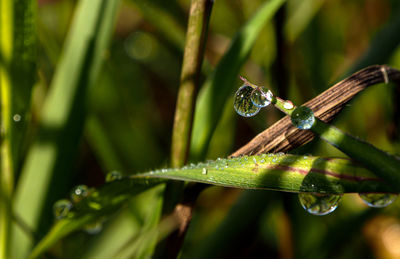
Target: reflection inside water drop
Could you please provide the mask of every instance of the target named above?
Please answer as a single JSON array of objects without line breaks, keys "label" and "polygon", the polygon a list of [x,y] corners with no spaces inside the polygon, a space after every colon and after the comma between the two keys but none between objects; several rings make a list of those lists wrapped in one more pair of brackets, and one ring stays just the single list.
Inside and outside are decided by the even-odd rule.
[{"label": "reflection inside water drop", "polygon": [[301,106],[299,107],[298,107],[292,112],[291,117],[292,124],[296,127],[303,130],[311,128],[315,122],[315,119],[313,111],[309,108],[305,106]]},{"label": "reflection inside water drop", "polygon": [[235,94],[234,101],[234,108],[236,112],[240,115],[245,117],[249,117],[253,116],[259,112],[260,108],[255,105],[254,104],[251,100],[251,95],[254,89],[254,88],[248,85],[243,85],[245,86],[240,87]]},{"label": "reflection inside water drop", "polygon": [[368,206],[376,208],[381,208],[385,207],[389,205],[397,198],[397,194],[385,193],[360,193],[359,195],[363,202],[367,204]]},{"label": "reflection inside water drop", "polygon": [[253,90],[250,97],[253,104],[258,107],[261,108],[268,106],[271,102],[273,97],[272,93],[269,89],[265,92],[262,88],[255,88],[257,89],[253,89]]},{"label": "reflection inside water drop", "polygon": [[338,204],[341,199],[341,195],[324,194],[310,193],[299,193],[299,199],[300,203],[302,206],[308,213],[319,216],[326,215],[332,212],[337,208]]}]

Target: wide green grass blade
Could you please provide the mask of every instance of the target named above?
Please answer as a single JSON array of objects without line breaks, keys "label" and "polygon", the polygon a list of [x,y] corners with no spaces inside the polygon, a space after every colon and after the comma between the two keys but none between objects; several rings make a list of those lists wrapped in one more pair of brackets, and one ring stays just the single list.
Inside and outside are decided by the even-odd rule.
[{"label": "wide green grass blade", "polygon": [[297,192],[335,193],[356,192],[395,192],[395,190],[387,184],[362,167],[346,159],[328,159],[304,156],[263,154],[259,156],[253,156],[218,160],[184,167],[180,169],[165,169],[132,176],[134,178],[160,181],[159,178],[204,183],[220,186],[249,189],[258,189]]},{"label": "wide green grass blade", "polygon": [[150,187],[171,179],[192,182],[200,182],[215,185],[248,189],[257,189],[299,192],[332,193],[359,192],[393,192],[390,186],[365,169],[347,159],[327,159],[315,157],[310,157],[274,154],[227,159],[220,159],[206,163],[201,163],[184,167],[179,169],[164,169],[135,175],[108,183],[77,204],[68,218],[61,220],[54,225],[52,229],[35,248],[31,256],[35,257],[47,250],[59,240],[69,234],[114,212],[125,203],[128,199]]},{"label": "wide green grass blade", "polygon": [[14,180],[20,167],[21,155],[21,149],[26,131],[26,126],[29,119],[29,110],[32,87],[35,82],[36,69],[36,28],[35,24],[36,8],[36,1],[28,0],[21,0],[15,1],[5,0],[0,2],[0,90],[1,103],[0,114],[0,139],[0,163],[0,258],[9,258],[11,219],[12,206],[11,202],[14,186]]},{"label": "wide green grass blade", "polygon": [[[66,192],[72,177],[72,162],[76,155],[77,148],[82,134],[87,89],[96,79],[103,59],[103,55],[108,43],[113,26],[114,18],[119,1],[108,1],[82,0],[78,5],[72,25],[56,72],[42,112],[38,136],[29,151],[16,192],[15,203],[15,213],[39,237],[45,232],[51,222],[51,209],[53,202]],[[15,227],[13,249],[13,258],[25,258],[33,243],[19,229]]]},{"label": "wide green grass blade", "polygon": [[190,156],[192,160],[202,160],[206,154],[209,143],[213,133],[217,125],[219,119],[222,114],[223,108],[228,96],[232,94],[237,86],[235,83],[240,69],[246,60],[257,37],[263,26],[272,18],[274,14],[285,1],[283,0],[271,0],[262,5],[257,12],[237,34],[231,44],[229,49],[219,63],[213,74],[207,80],[203,86],[198,96],[194,116],[194,123],[192,133]]}]

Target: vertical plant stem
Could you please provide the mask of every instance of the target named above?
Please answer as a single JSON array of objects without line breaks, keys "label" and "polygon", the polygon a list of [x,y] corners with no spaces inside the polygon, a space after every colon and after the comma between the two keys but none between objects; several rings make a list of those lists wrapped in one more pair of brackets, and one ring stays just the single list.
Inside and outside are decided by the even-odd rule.
[{"label": "vertical plant stem", "polygon": [[[191,135],[190,136],[193,119],[194,101],[196,97],[197,90],[199,83],[199,76],[203,59],[209,21],[213,4],[213,0],[192,0],[191,4],[187,30],[183,61],[180,80],[180,86],[178,96],[173,129],[171,157],[171,167],[178,167],[183,166],[187,161]],[[180,218],[179,226],[179,233],[173,233],[167,240],[165,245],[170,253],[166,256],[170,258],[176,257],[179,251],[191,217],[193,206],[184,206],[186,209],[185,218]],[[164,205],[164,213],[170,212],[179,201],[182,191],[184,183],[169,183],[166,187]],[[182,213],[178,210],[182,206],[178,206],[173,213],[178,214]]]},{"label": "vertical plant stem", "polygon": [[212,0],[193,0],[191,4],[190,13],[188,24],[181,76],[174,122],[172,141],[171,163],[172,167],[178,167],[184,165],[187,159],[193,115],[194,102],[199,82],[198,81],[203,58],[205,44],[207,36],[207,29],[212,7]]},{"label": "vertical plant stem", "polygon": [[0,138],[1,148],[0,157],[1,161],[0,174],[0,258],[9,258],[9,247],[11,219],[11,198],[13,190],[13,177],[10,136],[11,112],[11,104],[10,100],[11,90],[11,79],[9,71],[9,64],[11,63],[13,47],[12,46],[12,39],[13,29],[12,24],[13,18],[12,14],[13,10],[13,5],[12,1],[2,0],[0,4],[0,10],[1,14],[0,23],[0,51],[1,55],[0,76],[0,83],[1,107]]}]

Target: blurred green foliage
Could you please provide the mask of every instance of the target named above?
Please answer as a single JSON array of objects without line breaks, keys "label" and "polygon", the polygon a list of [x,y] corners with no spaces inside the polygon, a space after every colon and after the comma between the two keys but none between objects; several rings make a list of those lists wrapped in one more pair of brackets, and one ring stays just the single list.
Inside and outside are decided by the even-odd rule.
[{"label": "blurred green foliage", "polygon": [[[169,166],[172,127],[190,1],[136,0],[40,0],[25,2],[26,16],[13,10],[1,9],[2,41],[6,43],[3,12],[9,11],[26,18],[33,9],[36,29],[20,32],[28,46],[33,33],[37,40],[35,64],[31,64],[32,49],[24,50],[30,55],[14,56],[31,67],[21,67],[12,84],[25,86],[17,92],[24,100],[21,111],[11,110],[12,115],[22,113],[25,127],[12,127],[18,139],[14,144],[15,191],[13,222],[14,240],[21,235],[26,241],[13,241],[10,258],[24,258],[32,247],[48,232],[52,223],[51,207],[56,200],[69,197],[70,188],[79,184],[97,187],[103,185],[106,173],[116,170],[128,175]],[[209,86],[214,75],[219,78],[214,87],[220,94],[197,107],[199,113],[211,113],[211,123],[194,129],[201,133],[205,128],[209,139],[192,155],[191,160],[214,159],[227,156],[282,116],[274,109],[265,109],[256,117],[243,119],[235,114],[232,106],[233,94],[240,85],[239,73],[258,85],[264,85],[297,104],[303,103],[354,71],[372,64],[386,63],[398,68],[400,64],[400,4],[394,0],[340,1],[324,0],[295,1],[275,1],[277,9],[266,13],[271,18],[251,24],[247,23],[271,0],[216,0],[212,11],[200,85]],[[400,258],[400,201],[383,210],[369,209],[355,195],[346,195],[338,209],[332,214],[322,217],[308,215],[299,205],[297,195],[263,191],[246,191],[212,186],[202,192],[196,204],[196,209],[180,254],[181,258],[256,258],[260,257],[311,258]],[[78,231],[61,240],[44,257],[49,258],[148,258],[153,254],[157,242],[172,232],[176,223],[168,217],[161,218],[162,188],[155,187],[125,201],[125,205],[104,219],[102,231],[96,234]],[[400,94],[395,86],[382,84],[371,88],[359,95],[339,116],[334,125],[391,153],[400,154]],[[331,157],[344,155],[321,141],[316,140],[295,152]],[[244,27],[252,31],[245,40],[247,53],[233,53],[230,57],[224,55]],[[8,55],[1,47],[1,67],[8,67]],[[30,109],[26,114],[24,105],[29,106],[30,87],[33,87]],[[33,216],[30,207],[37,203],[41,204]],[[78,6],[84,6],[80,18],[77,22]],[[198,99],[207,89],[201,87]],[[65,65],[65,59],[77,61]]]}]

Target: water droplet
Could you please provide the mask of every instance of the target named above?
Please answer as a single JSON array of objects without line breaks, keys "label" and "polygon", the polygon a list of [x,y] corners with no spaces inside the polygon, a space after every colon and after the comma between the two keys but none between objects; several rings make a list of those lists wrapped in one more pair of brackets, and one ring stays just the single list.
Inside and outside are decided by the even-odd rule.
[{"label": "water droplet", "polygon": [[254,105],[252,101],[251,100],[251,95],[254,89],[254,88],[248,85],[244,85],[238,89],[235,95],[234,102],[234,108],[238,114],[245,117],[249,117],[253,116],[259,112],[260,108]]},{"label": "water droplet", "polygon": [[313,111],[309,108],[305,106],[302,106],[298,107],[292,112],[291,117],[292,124],[296,127],[300,129],[310,129],[313,125],[315,123],[315,119]]},{"label": "water droplet", "polygon": [[256,165],[257,163],[257,162],[256,158],[253,157],[253,161]]},{"label": "water droplet", "polygon": [[266,157],[266,154],[262,154],[261,157],[264,158]]},{"label": "water droplet", "polygon": [[63,199],[58,201],[53,205],[53,213],[56,219],[59,220],[66,217],[73,207],[73,205],[69,200]]},{"label": "water droplet", "polygon": [[79,185],[72,189],[71,196],[70,196],[73,203],[77,203],[78,202],[84,198],[88,196],[89,192],[89,188],[85,185]]},{"label": "water droplet", "polygon": [[101,232],[103,228],[103,222],[101,221],[97,221],[97,222],[90,224],[89,224],[84,227],[84,231],[88,233],[89,234],[93,234],[91,235],[97,234]]},{"label": "water droplet", "polygon": [[294,107],[293,103],[291,101],[287,100],[287,102],[286,100],[283,106],[285,109],[293,109]]},{"label": "water droplet", "polygon": [[397,195],[388,193],[360,193],[359,195],[363,202],[367,204],[368,206],[376,208],[382,208],[387,206],[391,204],[397,197]]},{"label": "water droplet", "polygon": [[106,176],[106,177],[105,181],[107,182],[111,182],[115,180],[119,180],[122,179],[122,174],[118,171],[113,171],[109,172]]},{"label": "water droplet", "polygon": [[274,157],[272,160],[273,163],[277,162],[277,157]]},{"label": "water droplet", "polygon": [[263,159],[259,162],[264,163],[265,163],[265,159]]},{"label": "water droplet", "polygon": [[250,97],[252,102],[256,107],[261,108],[268,106],[271,102],[273,96],[271,91],[268,90],[267,93],[263,90],[260,88],[255,88],[257,89],[253,89],[253,90]]},{"label": "water droplet", "polygon": [[20,122],[21,120],[21,115],[19,114],[15,114],[13,117],[14,122]]},{"label": "water droplet", "polygon": [[341,199],[341,195],[324,194],[310,193],[299,193],[299,200],[302,206],[308,213],[319,216],[326,215],[332,212],[337,208],[338,204]]},{"label": "water droplet", "polygon": [[207,175],[207,170],[208,169],[204,168],[203,167],[202,172],[203,175]]}]

